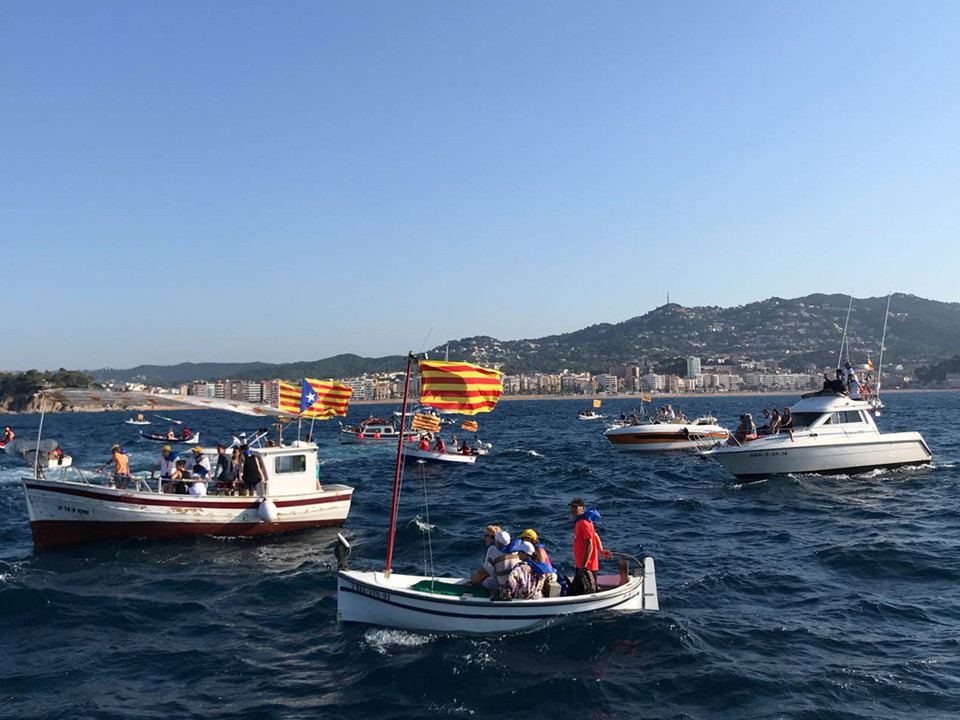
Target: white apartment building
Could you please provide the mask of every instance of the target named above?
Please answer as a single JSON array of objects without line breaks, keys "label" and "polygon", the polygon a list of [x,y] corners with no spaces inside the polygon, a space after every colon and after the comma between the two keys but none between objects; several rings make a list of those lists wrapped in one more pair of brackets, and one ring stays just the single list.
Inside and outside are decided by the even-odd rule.
[{"label": "white apartment building", "polygon": [[686,375],[687,378],[698,378],[702,375],[700,358],[695,356],[688,356],[686,359],[687,370]]}]

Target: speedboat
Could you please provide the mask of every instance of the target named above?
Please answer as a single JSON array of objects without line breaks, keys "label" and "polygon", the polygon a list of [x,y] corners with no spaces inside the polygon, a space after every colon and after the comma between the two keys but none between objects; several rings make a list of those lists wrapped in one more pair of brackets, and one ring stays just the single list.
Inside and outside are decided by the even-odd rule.
[{"label": "speedboat", "polygon": [[[341,444],[377,444],[395,441],[399,438],[400,434],[395,423],[376,417],[370,417],[355,426],[346,426],[340,423],[339,438]],[[416,432],[407,431],[406,437],[412,440],[419,440],[420,434]]]},{"label": "speedboat", "polygon": [[227,496],[164,493],[160,481],[152,488],[147,480],[134,478],[133,488],[126,489],[92,483],[84,472],[76,468],[61,471],[59,478],[47,479],[41,468],[35,477],[22,480],[34,544],[38,548],[122,538],[167,538],[202,535],[219,536],[246,536],[270,534],[299,529],[343,524],[350,510],[353,488],[339,484],[321,485],[318,478],[317,446],[312,443],[298,442],[288,446],[251,449],[252,453],[260,459],[266,480],[257,485],[253,496]]},{"label": "speedboat", "polygon": [[130,418],[126,420],[125,419],[124,424],[138,426],[147,426],[151,425],[151,422],[147,420]]},{"label": "speedboat", "polygon": [[881,468],[893,468],[930,463],[933,455],[919,432],[881,433],[877,427],[868,401],[850,398],[844,394],[823,391],[804,397],[791,408],[793,419],[791,429],[745,441],[733,435],[727,445],[718,445],[700,454],[717,461],[738,479],[751,480],[789,473],[853,474]]},{"label": "speedboat", "polygon": [[592,410],[582,410],[578,412],[578,419],[583,420],[593,420],[602,419],[603,415],[599,414]]},{"label": "speedboat", "polygon": [[636,424],[624,423],[608,428],[603,434],[618,451],[657,451],[697,449],[707,443],[726,440],[729,436],[729,431],[718,425],[715,417],[706,415],[691,421],[681,418],[667,420],[651,419],[647,416]]},{"label": "speedboat", "polygon": [[72,466],[72,457],[63,453],[57,441],[52,439],[46,439],[39,442],[25,439],[17,439],[5,445],[4,450],[9,455],[19,457],[31,467],[42,467],[48,469],[65,468]]}]

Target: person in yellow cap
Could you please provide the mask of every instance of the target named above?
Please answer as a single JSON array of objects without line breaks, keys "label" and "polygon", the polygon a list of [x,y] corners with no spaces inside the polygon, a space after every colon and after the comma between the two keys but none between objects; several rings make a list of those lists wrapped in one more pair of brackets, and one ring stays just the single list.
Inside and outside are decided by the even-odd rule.
[{"label": "person in yellow cap", "polygon": [[201,478],[206,482],[211,476],[211,465],[209,460],[203,453],[202,447],[198,445],[192,448],[193,458],[193,465],[191,469],[192,475],[196,478]]},{"label": "person in yellow cap", "polygon": [[176,470],[176,463],[180,459],[177,453],[173,451],[170,445],[164,445],[158,459],[154,461],[151,471],[151,480],[155,477],[156,470],[159,466],[160,472],[160,477],[163,491],[169,491],[172,487],[173,476]]},{"label": "person in yellow cap", "polygon": [[535,551],[533,557],[534,560],[552,566],[548,555],[543,544],[540,542],[537,532],[531,528],[522,531],[520,538],[531,543],[534,547]]}]

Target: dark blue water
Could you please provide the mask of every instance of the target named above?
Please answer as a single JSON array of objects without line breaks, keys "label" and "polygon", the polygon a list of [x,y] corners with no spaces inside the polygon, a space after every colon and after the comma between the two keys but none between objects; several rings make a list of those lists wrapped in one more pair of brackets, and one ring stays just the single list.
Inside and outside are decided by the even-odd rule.
[{"label": "dark blue water", "polygon": [[[855,477],[793,477],[742,485],[728,479],[720,468],[691,456],[616,454],[601,435],[602,425],[576,420],[577,401],[506,402],[478,422],[494,451],[473,468],[432,469],[424,479],[411,470],[405,478],[395,568],[419,573],[423,565],[423,493],[426,489],[437,572],[459,574],[473,570],[483,557],[482,526],[496,522],[515,532],[532,525],[544,535],[555,563],[571,565],[568,499],[581,494],[604,515],[601,530],[605,546],[656,558],[662,612],[601,617],[523,635],[489,639],[445,637],[337,624],[333,553],[335,530],[321,529],[274,538],[119,542],[34,553],[15,462],[2,456],[0,470],[0,718],[419,718],[443,716],[815,718],[960,717],[960,512],[957,507],[960,394],[889,394],[882,430],[920,429],[935,453],[933,467]],[[340,447],[332,422],[318,425],[324,479],[356,486],[354,506],[343,531],[354,543],[353,568],[382,565],[392,478],[392,449]],[[136,468],[145,468],[158,447],[134,442],[138,429],[121,425],[124,414],[48,415],[45,435],[58,438],[83,466],[103,463],[113,441],[128,442]],[[241,416],[192,410],[179,413],[211,443],[233,429],[254,430]],[[710,409],[728,426],[743,411],[757,411],[770,400],[731,398],[680,403],[689,416]],[[36,432],[36,415],[9,419],[21,435]],[[610,401],[602,411],[617,414],[630,403]],[[372,408],[353,409],[356,420]]]}]

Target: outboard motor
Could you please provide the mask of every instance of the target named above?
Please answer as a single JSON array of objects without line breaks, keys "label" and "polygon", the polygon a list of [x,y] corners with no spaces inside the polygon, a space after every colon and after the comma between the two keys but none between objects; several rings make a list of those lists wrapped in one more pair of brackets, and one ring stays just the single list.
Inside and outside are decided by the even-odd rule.
[{"label": "outboard motor", "polygon": [[349,543],[342,534],[338,533],[337,538],[337,542],[334,549],[334,553],[338,563],[338,570],[343,571],[348,570],[348,559],[351,553],[351,547]]}]

